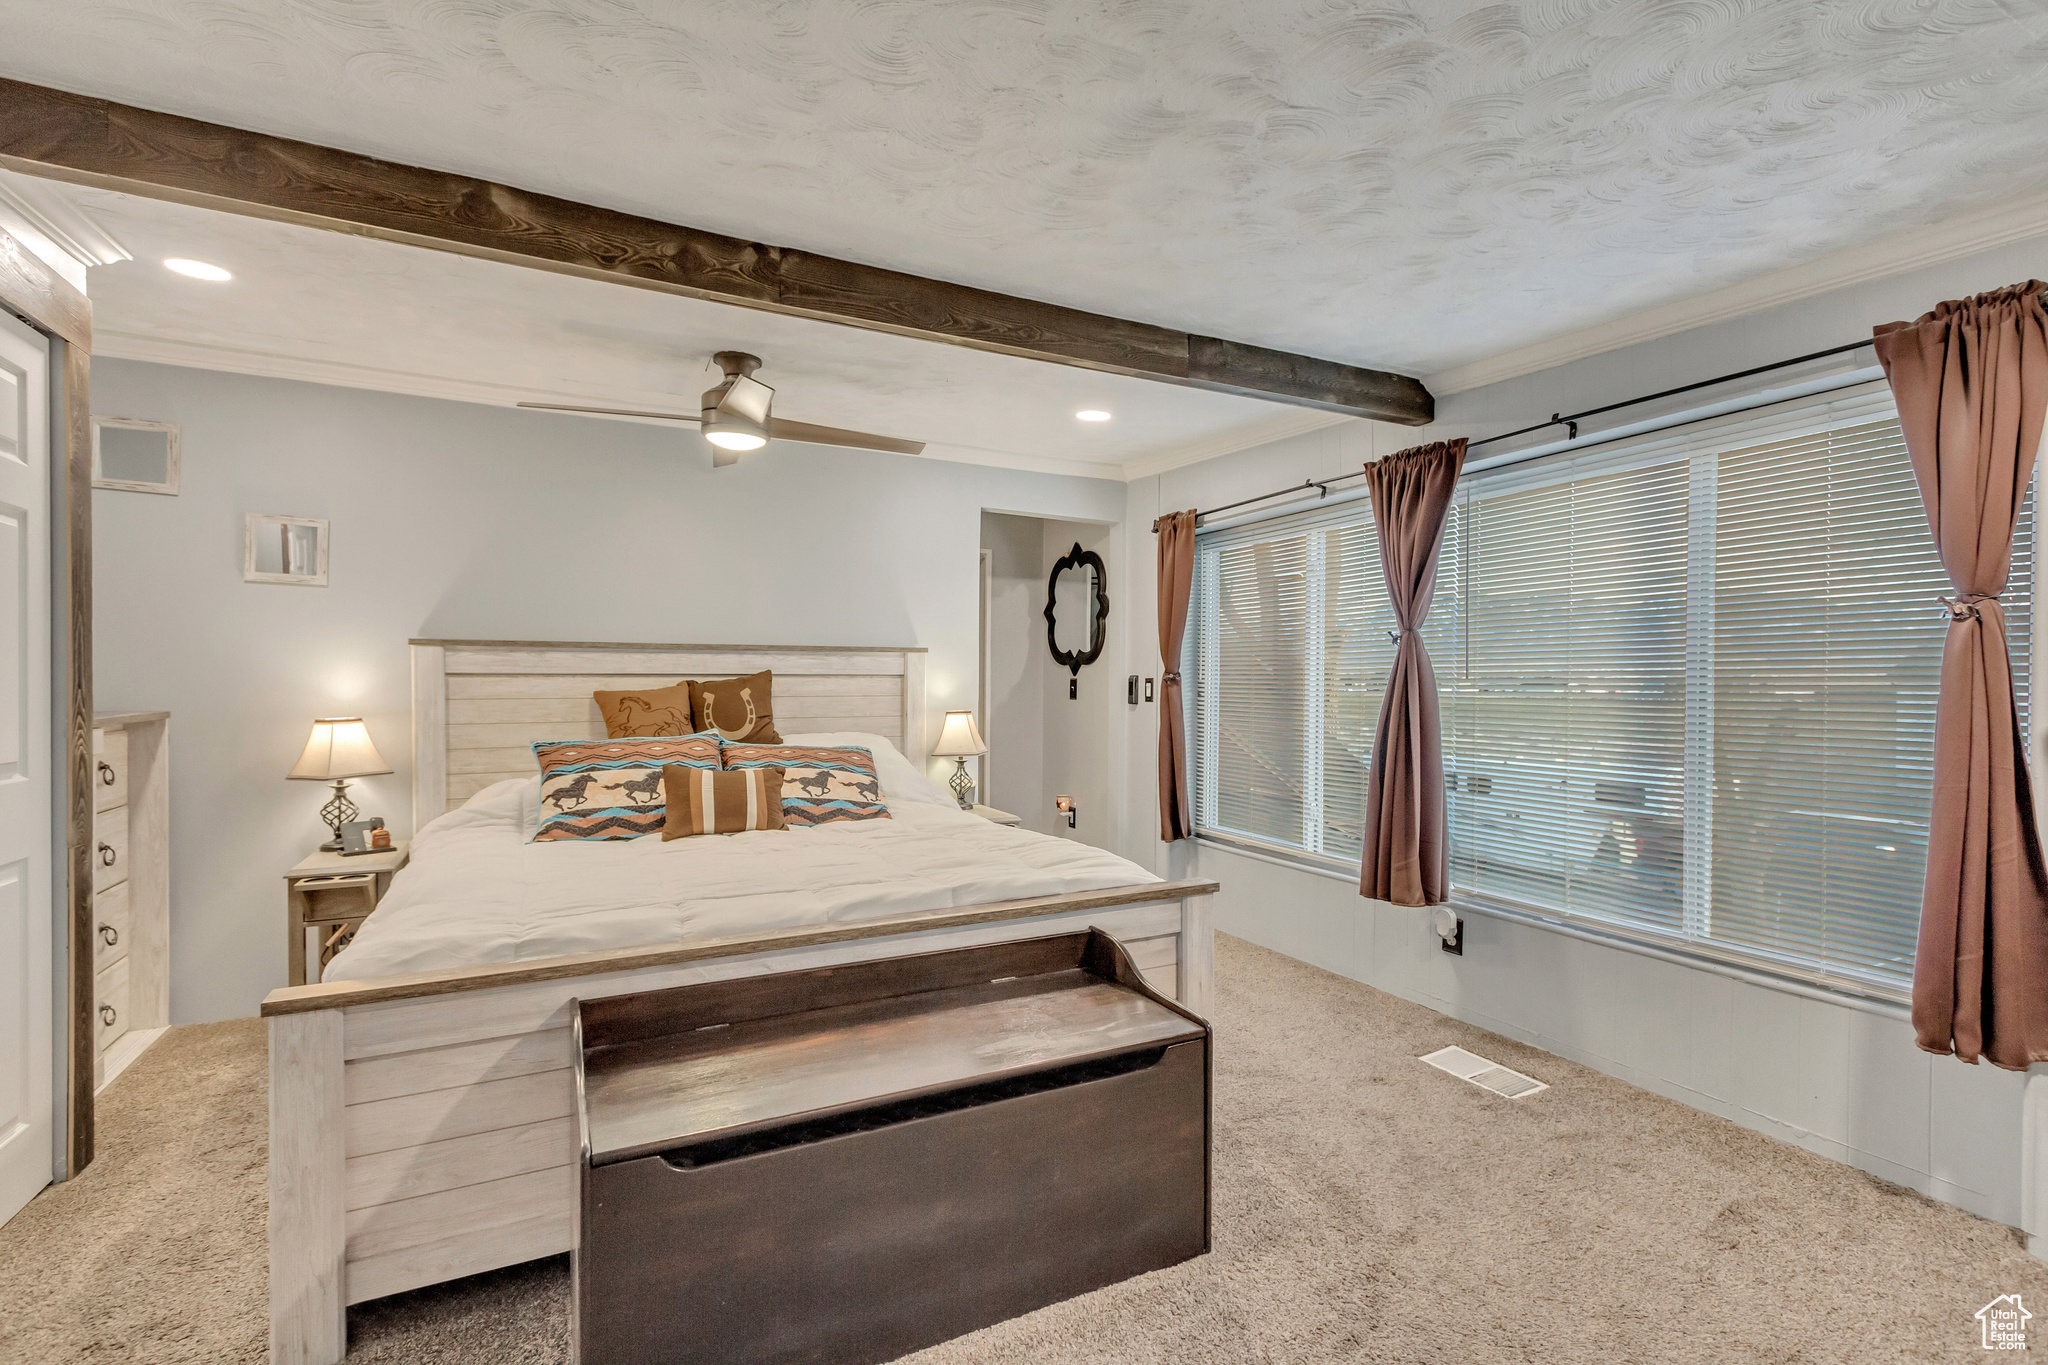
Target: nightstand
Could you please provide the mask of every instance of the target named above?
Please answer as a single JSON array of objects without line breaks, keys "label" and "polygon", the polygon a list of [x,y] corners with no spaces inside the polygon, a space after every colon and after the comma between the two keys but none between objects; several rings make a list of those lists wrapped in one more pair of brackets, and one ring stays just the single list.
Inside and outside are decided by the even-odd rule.
[{"label": "nightstand", "polygon": [[1021,827],[1022,821],[1021,816],[980,804],[972,806],[972,813],[996,824],[1013,827]]},{"label": "nightstand", "polygon": [[321,935],[316,975],[353,937],[388,889],[392,874],[407,863],[410,844],[398,841],[391,850],[349,857],[326,851],[314,851],[286,874],[289,986],[307,985],[306,933],[317,928]]}]

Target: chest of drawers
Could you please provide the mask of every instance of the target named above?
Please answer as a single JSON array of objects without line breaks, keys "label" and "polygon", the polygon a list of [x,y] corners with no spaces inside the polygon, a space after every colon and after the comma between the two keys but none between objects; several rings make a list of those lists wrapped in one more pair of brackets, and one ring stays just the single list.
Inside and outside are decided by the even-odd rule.
[{"label": "chest of drawers", "polygon": [[95,972],[95,1089],[105,1086],[168,1026],[169,849],[168,712],[138,712],[96,716],[93,739],[95,812],[93,952]]}]

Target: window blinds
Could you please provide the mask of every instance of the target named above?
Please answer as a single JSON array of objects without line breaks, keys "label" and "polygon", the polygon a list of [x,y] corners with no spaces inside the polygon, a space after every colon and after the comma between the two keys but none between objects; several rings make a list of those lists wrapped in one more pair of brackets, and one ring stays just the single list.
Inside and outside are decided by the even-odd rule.
[{"label": "window blinds", "polygon": [[[1855,984],[1894,988],[1910,976],[1925,844],[1933,724],[1948,586],[1930,539],[1888,391],[1876,385],[1683,427],[1625,447],[1587,450],[1467,477],[1451,510],[1426,639],[1437,671],[1444,725],[1453,884],[1460,893],[1608,923],[1703,950]],[[1362,500],[1201,535],[1190,651],[1197,828],[1356,862],[1369,758],[1393,642],[1369,504]],[[2032,499],[2020,521],[2005,616],[2024,719],[2031,625]]]},{"label": "window blinds", "polygon": [[1361,500],[1313,514],[1260,523],[1198,539],[1187,676],[1195,679],[1191,724],[1197,827],[1352,860],[1360,855],[1367,769],[1392,650],[1393,617],[1386,596],[1369,504]]},{"label": "window blinds", "polygon": [[[1926,851],[1934,718],[1947,613],[1934,599],[1953,591],[1938,561],[1897,421],[1887,414],[1848,413],[1839,426],[1726,449],[1719,457],[1711,641],[1711,859],[1704,931],[1717,941],[1882,978],[1910,980]],[[2015,536],[2015,565],[2004,601],[2023,731],[2031,621],[2032,519],[2030,505]]]},{"label": "window blinds", "polygon": [[1445,567],[1456,596],[1440,603],[1444,627],[1458,632],[1456,646],[1437,664],[1444,726],[1453,885],[1668,928],[1679,925],[1685,776],[1689,473],[1685,460],[1666,460],[1638,469],[1580,475],[1476,497],[1477,479],[1461,491],[1456,522],[1447,530]]}]

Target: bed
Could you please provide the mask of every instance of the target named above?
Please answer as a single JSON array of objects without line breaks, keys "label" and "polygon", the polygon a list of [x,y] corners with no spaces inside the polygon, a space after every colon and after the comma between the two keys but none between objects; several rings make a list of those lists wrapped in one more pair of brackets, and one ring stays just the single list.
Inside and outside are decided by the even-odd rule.
[{"label": "bed", "polygon": [[[1101,927],[1124,942],[1152,986],[1205,1013],[1212,983],[1211,882],[1166,882],[1099,849],[997,826],[949,805],[923,772],[928,757],[921,650],[414,641],[414,859],[322,983],[274,991],[262,1005],[270,1033],[270,1227],[271,1359],[282,1362],[339,1362],[345,1350],[345,1305],[568,1250],[573,1240],[576,1146],[569,1020],[574,999]],[[872,737],[884,760],[891,820],[675,841],[532,844],[532,740],[603,737],[592,691],[691,677],[735,676],[774,669],[776,720],[784,735]]]}]

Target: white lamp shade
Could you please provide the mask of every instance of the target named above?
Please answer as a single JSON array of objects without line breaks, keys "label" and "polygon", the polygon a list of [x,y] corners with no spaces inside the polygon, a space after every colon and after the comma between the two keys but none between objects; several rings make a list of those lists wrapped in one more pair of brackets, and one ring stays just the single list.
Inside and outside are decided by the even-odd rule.
[{"label": "white lamp shade", "polygon": [[322,718],[315,721],[305,750],[288,775],[289,779],[326,781],[363,776],[387,774],[393,771],[376,750],[361,718]]},{"label": "white lamp shade", "polygon": [[986,752],[986,746],[975,725],[972,712],[968,710],[946,712],[942,734],[932,752],[935,757],[959,757],[979,755]]}]

